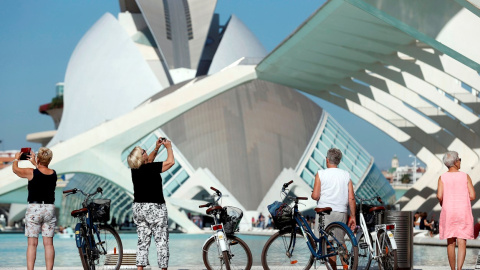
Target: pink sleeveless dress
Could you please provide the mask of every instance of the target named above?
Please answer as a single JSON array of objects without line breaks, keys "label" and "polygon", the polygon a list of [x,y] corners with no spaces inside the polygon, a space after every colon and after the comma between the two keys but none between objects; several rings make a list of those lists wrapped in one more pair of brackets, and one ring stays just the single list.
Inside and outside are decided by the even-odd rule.
[{"label": "pink sleeveless dress", "polygon": [[441,175],[441,180],[443,184],[443,202],[439,224],[439,235],[440,239],[454,238],[469,239],[474,239],[474,231],[473,218],[467,183],[468,183],[467,174],[463,172],[447,172]]}]

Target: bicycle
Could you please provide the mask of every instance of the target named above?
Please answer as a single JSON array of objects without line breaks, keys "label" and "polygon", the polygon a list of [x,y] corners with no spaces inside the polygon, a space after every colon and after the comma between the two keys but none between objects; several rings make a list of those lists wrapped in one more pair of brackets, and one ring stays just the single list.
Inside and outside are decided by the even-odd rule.
[{"label": "bicycle", "polygon": [[[213,235],[206,240],[202,248],[203,252],[203,260],[205,265],[208,270],[227,269],[225,270],[238,269],[250,270],[252,264],[252,254],[247,244],[240,238],[234,236],[234,232],[238,230],[238,226],[244,213],[240,209],[233,207],[221,207],[218,203],[222,196],[222,194],[217,188],[210,187],[215,192],[212,196],[214,202],[200,205],[199,208],[208,207],[206,214],[213,217],[214,223],[211,227],[213,231]],[[215,200],[215,195],[218,198]]]},{"label": "bicycle", "polygon": [[[358,250],[356,239],[352,231],[348,228],[346,224],[339,222],[334,222],[330,224],[324,229],[323,219],[325,214],[329,214],[333,210],[329,207],[325,208],[314,208],[319,216],[319,238],[316,237],[305,219],[298,210],[299,201],[309,199],[305,197],[294,197],[288,196],[287,188],[293,181],[283,184],[281,195],[286,199],[293,198],[294,202],[292,219],[291,207],[284,203],[278,209],[282,208],[283,215],[276,215],[279,211],[271,212],[275,226],[279,231],[270,237],[267,241],[263,249],[261,257],[262,265],[264,269],[310,269],[314,262],[319,261],[323,264],[330,270],[335,269],[339,267],[344,269],[348,267],[355,270],[357,268]],[[306,244],[297,245],[298,238],[304,240]],[[330,259],[335,260],[335,265],[330,265]],[[276,202],[273,204],[280,204],[280,202]]]},{"label": "bicycle", "polygon": [[120,269],[121,264],[123,257],[123,248],[121,240],[117,232],[110,226],[106,224],[100,224],[109,221],[110,211],[110,200],[104,199],[90,199],[99,193],[103,194],[102,188],[98,187],[95,193],[89,194],[81,190],[76,188],[62,192],[67,196],[75,194],[79,192],[86,196],[82,204],[83,208],[71,211],[71,215],[76,218],[80,218],[80,222],[75,225],[75,238],[82,265],[85,270],[106,269]]},{"label": "bicycle", "polygon": [[[359,210],[360,229],[357,233],[357,241],[360,248],[359,251],[359,264],[358,269],[367,270],[370,268],[372,260],[376,260],[379,270],[397,270],[397,247],[392,230],[395,231],[395,224],[382,224],[382,216],[385,210],[385,206],[365,206],[363,203],[368,201],[377,200],[381,203],[383,203],[380,197],[376,197],[365,199],[355,196],[360,203]],[[373,215],[371,219],[375,223],[368,227],[363,213],[364,209],[362,208],[367,208],[369,213]]]}]

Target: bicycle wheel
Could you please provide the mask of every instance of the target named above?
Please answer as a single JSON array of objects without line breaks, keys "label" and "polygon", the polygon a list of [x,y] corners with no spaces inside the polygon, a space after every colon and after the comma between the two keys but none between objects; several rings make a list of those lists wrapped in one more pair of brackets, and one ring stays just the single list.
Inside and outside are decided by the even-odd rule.
[{"label": "bicycle wheel", "polygon": [[226,252],[226,254],[222,253],[220,249],[216,243],[215,238],[210,238],[204,246],[203,251],[203,260],[205,265],[208,270],[213,270],[222,269],[227,266],[225,262],[227,262],[230,268],[234,270],[238,269],[242,269],[249,270],[252,265],[252,255],[250,250],[247,244],[241,239],[235,236],[227,236],[227,239],[230,253]]},{"label": "bicycle wheel", "polygon": [[[271,269],[273,270],[280,269],[302,269],[307,270],[312,266],[314,258],[304,240],[302,232],[297,229],[295,236],[295,246],[292,242],[292,231],[280,231],[271,236],[264,246],[261,257],[262,265],[265,270]],[[315,250],[315,245],[313,240],[310,235],[307,234],[308,239],[314,248]]]},{"label": "bicycle wheel", "polygon": [[371,238],[369,233],[366,234],[362,232],[359,232],[356,234],[360,236],[357,240],[359,252],[358,259],[358,265],[357,269],[360,270],[368,270],[370,266],[371,262],[371,254],[368,245],[366,236],[370,238],[370,243],[372,243]]},{"label": "bicycle wheel", "polygon": [[87,239],[85,232],[86,231],[82,228],[80,228],[80,232],[79,232],[81,239],[84,243],[83,247],[78,248],[78,250],[79,254],[83,269],[85,270],[89,270],[88,259],[87,255],[87,251],[85,245],[88,245]]},{"label": "bicycle wheel", "polygon": [[121,240],[117,232],[111,227],[107,225],[98,225],[98,232],[100,236],[99,240],[96,234],[94,237],[98,255],[96,257],[98,258],[95,262],[96,269],[113,269],[117,270],[120,269],[121,264],[123,257],[123,248]]},{"label": "bicycle wheel", "polygon": [[386,235],[384,231],[380,231],[378,235],[378,239],[382,253],[382,256],[380,257],[381,263],[378,263],[379,267],[380,270],[396,270],[397,268],[397,250],[393,250],[391,245],[390,238]]},{"label": "bicycle wheel", "polygon": [[[338,224],[329,224],[325,230],[325,231],[329,237],[329,243],[334,246],[329,246],[326,240],[322,238],[322,252],[329,254],[333,252],[336,254],[328,258],[325,264],[328,270],[336,269],[330,264],[335,264],[337,269],[343,269],[343,265],[348,265],[348,268],[351,269],[356,270],[358,266],[358,246],[353,246],[353,240],[347,232],[347,230],[342,226]],[[334,236],[335,238],[331,237]]]}]

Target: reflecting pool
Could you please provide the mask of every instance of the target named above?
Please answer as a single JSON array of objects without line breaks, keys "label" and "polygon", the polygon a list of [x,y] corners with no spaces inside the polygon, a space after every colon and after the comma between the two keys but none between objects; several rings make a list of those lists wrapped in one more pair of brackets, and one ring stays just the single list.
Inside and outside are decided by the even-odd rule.
[{"label": "reflecting pool", "polygon": [[[179,234],[170,234],[170,266],[199,266],[203,265],[201,250],[202,245],[210,235],[206,234],[197,235]],[[25,260],[25,256],[27,245],[27,238],[22,234],[0,234],[0,266],[4,267],[15,266],[26,266]],[[424,246],[414,245],[414,266],[448,266],[445,246]],[[74,239],[62,239],[55,237],[54,242],[56,253],[55,265],[64,267],[69,266],[79,266],[81,265]],[[252,252],[254,261],[254,265],[261,265],[260,258],[262,249],[269,236],[238,235],[241,238],[248,244]],[[122,241],[125,249],[135,250],[137,241],[137,234],[121,234]],[[465,268],[470,268],[475,264],[478,253],[480,249],[474,248],[468,248],[465,264]],[[44,251],[41,238],[40,237],[37,255],[36,265],[44,265]],[[157,266],[156,251],[153,239],[152,240],[149,257],[150,265]]]}]

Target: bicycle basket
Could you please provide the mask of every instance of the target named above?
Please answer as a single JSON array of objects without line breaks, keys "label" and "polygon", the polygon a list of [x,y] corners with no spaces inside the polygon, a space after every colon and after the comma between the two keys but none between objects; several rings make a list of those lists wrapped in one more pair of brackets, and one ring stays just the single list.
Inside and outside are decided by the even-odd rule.
[{"label": "bicycle basket", "polygon": [[241,209],[235,207],[229,206],[225,206],[223,210],[220,215],[220,220],[223,224],[224,230],[226,234],[233,234],[237,229],[243,216],[243,213]]},{"label": "bicycle basket", "polygon": [[276,201],[268,206],[268,210],[272,216],[274,225],[275,228],[281,230],[285,230],[292,227],[293,225],[292,209],[288,204],[277,201]]},{"label": "bicycle basket", "polygon": [[89,205],[91,211],[92,219],[95,222],[108,222],[110,219],[110,206],[111,200],[109,199],[94,199]]}]

